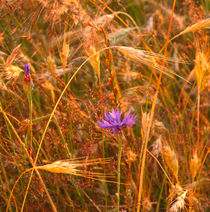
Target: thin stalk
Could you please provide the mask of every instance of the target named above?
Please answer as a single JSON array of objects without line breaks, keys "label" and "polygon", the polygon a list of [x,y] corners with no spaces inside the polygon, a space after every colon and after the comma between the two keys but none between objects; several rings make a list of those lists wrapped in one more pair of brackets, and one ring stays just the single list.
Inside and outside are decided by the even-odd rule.
[{"label": "thin stalk", "polygon": [[[41,176],[39,172],[36,168],[32,158],[31,157],[26,147],[24,142],[21,139],[17,133],[17,132],[7,116],[2,107],[1,101],[0,103],[0,108],[3,115],[5,119],[6,123],[8,123],[18,140],[20,144],[21,144],[25,151],[27,156],[28,156],[30,162],[33,167],[32,171],[35,170],[35,171],[38,176],[41,183],[42,184],[45,191],[47,195],[49,201],[51,205],[54,212],[56,212],[57,211],[55,206],[49,193]],[[7,205],[9,205],[9,201],[10,203],[9,199]],[[29,190],[26,190],[26,194],[28,191]]]},{"label": "thin stalk", "polygon": [[[101,83],[100,68],[100,55],[99,57],[99,61],[97,65],[97,69],[98,77],[99,88],[101,103],[101,115],[103,118],[103,96]],[[107,196],[107,185],[105,181],[103,185],[104,186],[105,196],[105,207],[106,205],[105,211],[107,211],[107,203],[108,205]],[[102,153],[103,155],[102,156],[104,161],[105,155],[105,144],[104,133],[102,130],[102,142],[103,140],[102,144],[103,142]],[[106,177],[106,172],[104,168],[104,180]]]},{"label": "thin stalk", "polygon": [[[7,177],[7,173],[4,166],[3,162],[1,160],[1,162],[0,165],[1,163],[2,176],[0,176],[0,182],[2,186],[4,181],[5,185],[6,184],[7,189],[9,192],[10,194],[10,187],[9,182]],[[17,212],[18,210],[17,209],[17,205],[16,200],[14,196],[15,195],[12,195],[13,197],[16,209]],[[12,212],[12,207],[10,203],[9,206],[9,210]],[[5,180],[2,179],[3,177],[4,179]]]},{"label": "thin stalk", "polygon": [[32,111],[33,107],[32,102],[32,98],[31,83],[29,86],[29,93],[28,97],[29,101],[29,143],[28,141],[29,145],[29,152],[30,156],[32,152],[33,147],[32,149],[32,140],[33,136],[32,127]]},{"label": "thin stalk", "polygon": [[25,193],[24,201],[22,205],[22,207],[24,206],[26,197],[27,197],[28,191],[32,178],[35,169],[36,172],[36,168],[35,168],[40,152],[45,136],[50,123],[58,106],[58,105],[62,98],[69,85],[70,85],[72,81],[77,74],[86,63],[91,60],[91,58],[95,57],[97,53],[99,53],[109,49],[116,49],[120,47],[118,46],[113,46],[111,47],[107,47],[100,50],[96,52],[85,60],[77,69],[73,74],[67,83],[60,95],[51,113],[47,123],[46,125],[40,141],[39,144],[38,150],[37,151],[36,156],[34,160],[34,165],[33,163],[34,168],[31,173],[28,183],[26,192]]},{"label": "thin stalk", "polygon": [[[140,177],[140,173],[141,167],[142,156],[143,152],[145,139],[143,139],[142,142],[141,148],[139,156],[138,171],[137,179]],[[137,181],[135,195],[134,201],[134,205],[136,205],[136,201],[138,192],[138,184],[139,186],[138,182],[139,181]],[[133,209],[133,212],[135,212],[135,206]]]},{"label": "thin stalk", "polygon": [[120,210],[120,178],[121,174],[120,170],[121,160],[122,144],[122,140],[119,135],[118,140],[119,144],[118,151],[118,159],[117,174],[117,183],[118,181],[117,186],[117,211],[119,212]]},{"label": "thin stalk", "polygon": [[9,207],[10,203],[9,205],[12,195],[13,197],[13,193],[16,186],[19,181],[24,174],[32,170],[34,168],[30,168],[32,169],[29,169],[20,174],[17,180],[16,180],[10,193],[10,195],[7,203],[6,212],[8,211]]},{"label": "thin stalk", "polygon": [[156,208],[156,212],[159,212],[160,203],[162,196],[163,190],[165,183],[166,180],[166,176],[164,176],[164,177],[161,188],[159,196],[158,201]]},{"label": "thin stalk", "polygon": [[200,126],[199,128],[200,124],[199,120],[200,108],[200,90],[198,87],[197,100],[197,147],[196,151],[198,155],[199,153],[199,145],[200,135],[199,130]]},{"label": "thin stalk", "polygon": [[[32,178],[35,169],[36,172],[38,170],[35,168],[42,145],[45,136],[50,123],[58,106],[59,103],[68,87],[73,79],[82,67],[92,58],[98,53],[110,48],[104,48],[98,51],[94,54],[92,55],[83,62],[74,73],[70,79],[69,80],[65,87],[61,93],[60,96],[57,101],[51,113],[48,121],[46,125],[40,141],[39,145],[33,165],[34,168],[31,173],[28,183],[24,198],[24,200],[22,204],[22,209],[24,206],[25,202],[28,192],[29,188]],[[54,204],[51,206],[54,206],[53,209],[55,211],[57,211],[55,207]],[[118,48],[116,47],[111,47],[114,48]],[[52,203],[53,203],[52,201],[51,205]]]},{"label": "thin stalk", "polygon": [[[140,210],[141,194],[142,196],[143,180],[144,172],[146,156],[147,149],[147,145],[149,140],[149,136],[151,127],[154,114],[156,103],[158,95],[161,82],[163,70],[163,68],[165,64],[165,59],[163,59],[162,66],[158,80],[156,91],[154,98],[154,99],[151,110],[149,122],[146,134],[146,139],[144,147],[142,161],[141,165],[141,169],[139,183],[139,191],[137,208],[137,212],[141,211]],[[173,3],[171,16],[168,30],[166,43],[164,51],[164,58],[165,58],[167,50],[168,43],[169,41],[170,33],[173,17],[174,10],[175,8],[176,0],[174,0]]]},{"label": "thin stalk", "polygon": [[56,117],[54,116],[56,126],[57,126],[59,133],[61,137],[61,140],[63,144],[64,145],[67,152],[69,158],[71,158],[71,154],[69,149],[67,145],[66,144],[65,139],[63,135],[62,131],[60,127]]}]

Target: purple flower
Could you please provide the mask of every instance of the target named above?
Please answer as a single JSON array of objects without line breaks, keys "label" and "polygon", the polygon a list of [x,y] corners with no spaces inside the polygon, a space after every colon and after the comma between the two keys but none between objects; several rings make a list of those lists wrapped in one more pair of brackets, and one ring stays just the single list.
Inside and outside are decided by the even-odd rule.
[{"label": "purple flower", "polygon": [[105,129],[115,128],[111,131],[111,133],[115,133],[119,130],[124,126],[131,126],[135,124],[137,117],[136,115],[131,115],[129,110],[128,112],[121,121],[120,118],[121,115],[123,113],[119,111],[119,108],[117,108],[117,110],[112,109],[112,111],[106,114],[104,119],[102,119],[102,122],[98,121],[96,122],[100,125],[98,126]]},{"label": "purple flower", "polygon": [[30,72],[30,68],[29,64],[25,64],[24,67],[24,81],[27,83],[31,81]]}]

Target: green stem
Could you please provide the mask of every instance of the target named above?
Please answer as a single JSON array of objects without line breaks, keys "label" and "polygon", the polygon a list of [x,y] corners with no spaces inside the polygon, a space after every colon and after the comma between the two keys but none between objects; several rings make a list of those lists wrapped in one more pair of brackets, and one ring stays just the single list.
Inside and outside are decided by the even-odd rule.
[{"label": "green stem", "polygon": [[164,177],[161,188],[159,196],[157,205],[156,210],[156,212],[158,212],[159,211],[160,203],[162,196],[163,190],[165,183],[166,177],[164,174]]},{"label": "green stem", "polygon": [[118,140],[119,142],[118,157],[118,161],[117,174],[117,178],[118,182],[117,187],[117,211],[119,212],[120,208],[120,173],[121,175],[120,170],[121,160],[122,144],[122,139],[120,137],[120,135]]},{"label": "green stem", "polygon": [[25,90],[27,97],[29,105],[29,121],[27,134],[25,139],[25,143],[27,150],[28,148],[30,153],[32,149],[32,97],[31,86],[30,84],[26,84],[25,86]]},{"label": "green stem", "polygon": [[31,83],[29,86],[29,140],[28,138],[29,142],[28,141],[29,145],[29,151],[31,156],[32,148],[32,140],[33,136],[32,131],[32,106],[33,108],[32,103],[32,96],[31,87]]}]

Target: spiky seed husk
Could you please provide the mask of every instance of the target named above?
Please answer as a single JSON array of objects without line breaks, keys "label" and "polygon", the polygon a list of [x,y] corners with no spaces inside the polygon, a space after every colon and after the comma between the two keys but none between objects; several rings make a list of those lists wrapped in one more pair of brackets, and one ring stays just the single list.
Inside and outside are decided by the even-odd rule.
[{"label": "spiky seed husk", "polygon": [[174,202],[169,210],[169,212],[177,212],[183,209],[185,205],[185,201],[186,195],[188,191],[187,189],[186,191],[185,191],[180,195],[178,196],[175,202]]},{"label": "spiky seed husk", "polygon": [[[99,180],[104,178],[104,172],[92,171],[90,172],[85,169],[90,166],[96,170],[100,169],[101,168],[97,165],[104,165],[110,162],[111,160],[110,158],[106,158],[102,159],[98,158],[100,159],[90,159],[88,160],[84,159],[66,160],[62,160],[56,161],[52,163],[41,166],[35,167],[38,169],[40,169],[54,173],[60,173],[73,175],[78,176],[80,176],[93,179],[97,179]],[[106,177],[113,177],[113,175],[111,174],[106,174]]]},{"label": "spiky seed husk", "polygon": [[189,26],[183,31],[177,35],[172,38],[171,41],[180,36],[186,33],[191,32],[196,32],[194,31],[209,29],[210,27],[210,18],[209,18],[202,20],[190,26]]},{"label": "spiky seed husk", "polygon": [[162,151],[162,136],[160,135],[155,141],[152,145],[152,151],[151,151],[154,156],[157,157],[159,156]]},{"label": "spiky seed husk", "polygon": [[201,163],[200,159],[198,157],[197,153],[194,153],[193,156],[190,161],[190,168],[192,175],[192,179],[194,179],[200,167]]},{"label": "spiky seed husk", "polygon": [[177,157],[175,151],[171,149],[169,145],[167,145],[163,147],[162,155],[163,157],[164,163],[166,163],[166,164],[169,168],[175,177],[177,181],[178,179],[178,172],[179,166]]},{"label": "spiky seed husk", "polygon": [[206,87],[208,78],[210,77],[210,55],[210,49],[205,50],[207,51],[198,51],[196,54],[195,62],[196,64],[194,68],[194,70],[196,74],[197,84],[200,93],[205,87]]}]

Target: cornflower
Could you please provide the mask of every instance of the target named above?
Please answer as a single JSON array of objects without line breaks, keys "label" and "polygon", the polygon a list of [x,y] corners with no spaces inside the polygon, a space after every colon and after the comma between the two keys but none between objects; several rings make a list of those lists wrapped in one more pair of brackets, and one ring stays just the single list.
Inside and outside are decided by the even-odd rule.
[{"label": "cornflower", "polygon": [[128,111],[128,112],[121,121],[120,119],[122,112],[121,113],[118,107],[117,110],[112,109],[112,111],[106,114],[104,119],[102,119],[102,122],[98,121],[96,122],[100,125],[98,126],[105,129],[115,128],[111,131],[111,133],[115,133],[120,130],[124,126],[133,126],[135,124],[137,117],[136,115],[131,115],[130,112],[132,111]]},{"label": "cornflower", "polygon": [[30,72],[30,68],[29,64],[25,64],[24,67],[24,82],[26,83],[30,83],[31,81]]},{"label": "cornflower", "polygon": [[[102,122],[98,121],[97,120],[99,127],[106,129],[115,128],[110,132],[112,133],[116,133],[116,132],[121,130],[123,126],[132,126],[135,124],[137,117],[136,115],[131,115],[129,110],[122,120],[121,118],[122,112],[121,113],[118,107],[117,110],[112,109],[112,111],[106,114],[104,119],[102,119]],[[120,134],[118,134],[117,138],[119,142],[118,152],[118,156],[117,175],[117,183],[118,181],[117,187],[117,191],[116,195],[117,201],[117,211],[119,212],[120,210],[120,174],[121,176],[120,169],[121,160],[122,144],[122,139],[120,139]]]}]

